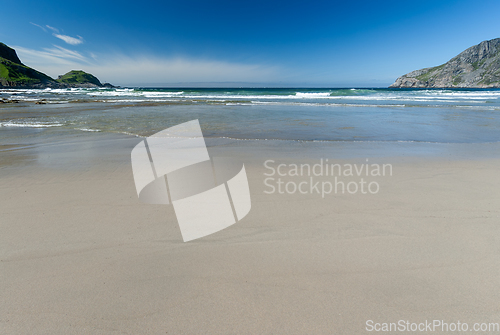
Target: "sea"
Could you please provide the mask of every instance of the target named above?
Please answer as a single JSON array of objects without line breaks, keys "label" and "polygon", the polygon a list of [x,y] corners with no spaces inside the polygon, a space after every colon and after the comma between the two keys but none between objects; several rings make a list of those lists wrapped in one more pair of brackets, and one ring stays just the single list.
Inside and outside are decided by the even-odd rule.
[{"label": "sea", "polygon": [[0,143],[7,147],[26,137],[53,136],[60,134],[99,133],[117,133],[140,137],[145,137],[171,126],[198,118],[205,137],[241,140],[327,142],[361,142],[492,143],[500,141],[500,89],[401,89],[379,88],[100,88],[96,89],[80,88],[66,89],[0,89]]}]

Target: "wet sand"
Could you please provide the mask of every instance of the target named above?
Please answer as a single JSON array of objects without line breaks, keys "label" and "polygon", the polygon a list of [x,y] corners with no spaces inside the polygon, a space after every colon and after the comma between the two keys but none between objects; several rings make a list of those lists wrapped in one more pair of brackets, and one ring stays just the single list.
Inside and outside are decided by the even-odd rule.
[{"label": "wet sand", "polygon": [[[366,332],[366,321],[383,322],[442,320],[446,322],[499,322],[500,279],[500,189],[498,144],[458,145],[407,145],[387,150],[387,146],[374,144],[304,143],[257,141],[208,141],[212,155],[229,155],[245,161],[252,198],[252,210],[243,220],[220,232],[188,243],[183,243],[172,206],[143,204],[137,199],[130,163],[130,151],[140,139],[134,137],[87,134],[20,148],[2,146],[0,170],[0,334],[357,334]],[[323,198],[317,194],[266,194],[264,161],[271,159],[278,163],[317,163],[321,157],[342,164],[364,163],[368,157],[371,163],[393,164],[393,176],[370,178],[380,183],[378,194],[330,194]]]}]

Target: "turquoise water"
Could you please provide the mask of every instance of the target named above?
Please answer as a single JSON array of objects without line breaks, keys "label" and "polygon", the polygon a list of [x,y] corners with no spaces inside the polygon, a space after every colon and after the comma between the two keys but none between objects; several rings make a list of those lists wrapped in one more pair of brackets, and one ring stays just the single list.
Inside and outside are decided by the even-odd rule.
[{"label": "turquoise water", "polygon": [[63,132],[108,132],[147,136],[172,125],[198,118],[205,136],[245,139],[317,141],[468,143],[500,142],[500,90],[448,89],[305,89],[300,88],[272,89],[222,89],[162,88],[156,89],[127,88],[123,89],[90,89],[0,90],[0,98],[18,102],[0,104],[0,139],[4,142],[26,133],[53,135]]}]

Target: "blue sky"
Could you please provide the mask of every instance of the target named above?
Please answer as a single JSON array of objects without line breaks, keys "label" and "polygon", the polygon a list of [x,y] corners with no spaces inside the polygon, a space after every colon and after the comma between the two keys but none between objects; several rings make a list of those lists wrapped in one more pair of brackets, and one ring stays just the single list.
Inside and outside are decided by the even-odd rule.
[{"label": "blue sky", "polygon": [[416,69],[442,64],[463,50],[484,40],[500,37],[500,2],[496,1],[277,1],[124,1],[117,2],[99,1],[17,1],[3,2],[0,26],[0,41],[15,48],[24,63],[55,77],[72,69],[81,69],[92,73],[101,79],[118,85],[167,86],[185,85],[250,86],[382,87],[391,84],[398,76]]}]

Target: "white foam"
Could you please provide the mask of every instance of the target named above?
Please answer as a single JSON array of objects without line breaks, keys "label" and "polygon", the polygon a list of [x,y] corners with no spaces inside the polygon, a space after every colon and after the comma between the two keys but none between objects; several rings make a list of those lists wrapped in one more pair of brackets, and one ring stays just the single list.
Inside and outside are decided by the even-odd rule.
[{"label": "white foam", "polygon": [[327,92],[320,92],[316,93],[310,92],[305,93],[301,92],[296,92],[295,96],[297,97],[304,98],[316,98],[329,97],[331,93]]},{"label": "white foam", "polygon": [[97,129],[83,128],[76,128],[74,129],[88,132],[99,132],[101,131]]},{"label": "white foam", "polygon": [[59,123],[53,123],[33,122],[18,122],[8,121],[6,122],[0,122],[0,126],[5,127],[20,127],[39,128],[56,127],[63,126],[63,124]]},{"label": "white foam", "polygon": [[46,103],[61,103],[59,99],[69,100],[80,99],[88,101],[85,97],[91,96],[97,98],[99,102],[108,102],[112,103],[125,102],[166,102],[175,101],[182,102],[221,103],[242,105],[251,104],[269,104],[284,105],[303,100],[311,100],[307,103],[313,103],[333,105],[352,105],[365,103],[371,105],[380,103],[388,106],[413,104],[427,106],[445,104],[452,108],[454,104],[477,106],[492,102],[496,104],[500,101],[500,91],[469,91],[444,89],[438,90],[407,90],[409,91],[354,89],[337,90],[333,89],[328,92],[299,92],[258,94],[258,92],[246,91],[242,92],[229,90],[224,92],[210,91],[192,91],[187,93],[183,91],[170,91],[147,89],[122,88],[118,89],[98,88],[76,88],[54,89],[48,88],[46,89],[1,89],[0,93],[4,94],[10,99],[31,102],[44,98]]}]

